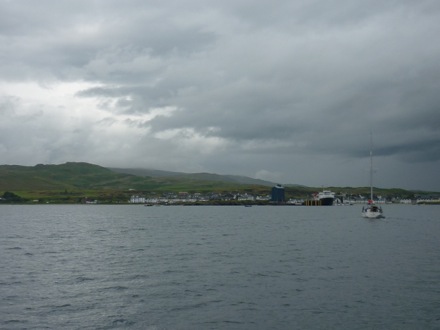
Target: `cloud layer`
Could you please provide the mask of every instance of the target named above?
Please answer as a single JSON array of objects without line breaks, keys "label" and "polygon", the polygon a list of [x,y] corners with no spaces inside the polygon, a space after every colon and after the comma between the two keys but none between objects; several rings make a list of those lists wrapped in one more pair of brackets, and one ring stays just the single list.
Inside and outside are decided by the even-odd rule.
[{"label": "cloud layer", "polygon": [[349,0],[281,1],[156,1],[19,1],[0,1],[0,155],[3,163],[29,165],[70,161],[86,161],[105,166],[141,167],[192,172],[202,171],[244,175],[286,183],[296,183],[314,186],[347,186],[368,185],[370,131],[373,132],[377,186],[440,190],[438,171],[440,163],[440,44],[436,41],[440,28],[440,4],[436,1],[371,1],[367,3]]}]

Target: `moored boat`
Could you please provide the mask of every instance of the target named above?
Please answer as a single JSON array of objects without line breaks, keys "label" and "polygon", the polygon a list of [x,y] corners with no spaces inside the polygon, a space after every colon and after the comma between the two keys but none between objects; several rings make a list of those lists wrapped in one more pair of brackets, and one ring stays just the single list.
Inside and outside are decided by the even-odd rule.
[{"label": "moored boat", "polygon": [[380,218],[384,218],[383,211],[381,207],[374,204],[373,193],[373,162],[372,141],[372,136],[370,136],[370,145],[371,143],[370,152],[370,199],[367,206],[362,208],[362,216],[365,218],[376,219]]},{"label": "moored boat", "polygon": [[323,191],[318,193],[317,197],[317,201],[318,199],[320,205],[327,206],[333,205],[333,202],[335,198],[335,193],[328,190],[323,190]]},{"label": "moored boat", "polygon": [[362,216],[365,218],[375,219],[382,218],[384,217],[382,208],[379,206],[375,205],[373,200],[370,200],[368,205],[362,209]]}]

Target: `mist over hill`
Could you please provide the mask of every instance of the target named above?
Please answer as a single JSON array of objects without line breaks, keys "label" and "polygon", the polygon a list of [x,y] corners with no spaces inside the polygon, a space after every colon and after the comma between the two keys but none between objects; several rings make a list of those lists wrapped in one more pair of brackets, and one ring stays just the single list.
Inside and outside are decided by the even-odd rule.
[{"label": "mist over hill", "polygon": [[127,168],[108,168],[111,170],[118,173],[132,174],[132,175],[155,178],[159,177],[182,178],[193,180],[209,181],[214,182],[224,182],[240,184],[246,184],[266,186],[274,186],[276,183],[263,180],[251,178],[250,177],[233,175],[223,175],[211,173],[191,173],[175,172],[151,169]]}]

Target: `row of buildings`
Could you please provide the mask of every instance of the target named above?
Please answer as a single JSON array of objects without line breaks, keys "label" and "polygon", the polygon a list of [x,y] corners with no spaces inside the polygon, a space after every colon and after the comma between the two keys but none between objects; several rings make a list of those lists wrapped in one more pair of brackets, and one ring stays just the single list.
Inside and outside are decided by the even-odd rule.
[{"label": "row of buildings", "polygon": [[205,194],[199,193],[195,193],[191,194],[187,192],[181,192],[174,194],[173,193],[165,194],[160,197],[148,197],[141,195],[132,195],[130,198],[129,203],[136,204],[162,204],[185,203],[195,203],[200,202],[221,201],[254,202],[264,202],[285,203],[285,188],[278,184],[277,186],[273,187],[270,195],[256,195],[248,193],[209,193]]},{"label": "row of buildings", "polygon": [[[160,197],[148,197],[141,195],[132,195],[128,203],[136,204],[166,204],[189,203],[207,203],[215,201],[228,202],[251,203],[255,203],[290,204],[300,205],[304,203],[304,200],[292,199],[286,200],[285,188],[279,184],[271,188],[270,194],[264,195],[256,195],[249,193],[194,193],[192,194],[187,192],[171,193],[164,194]],[[401,199],[397,197],[393,198],[386,198],[382,196],[375,196],[375,203],[387,203],[414,204],[433,203],[440,203],[440,197],[405,199]],[[365,204],[368,200],[370,196],[340,194],[335,196],[333,205],[348,204]]]},{"label": "row of buildings", "polygon": [[232,201],[241,202],[265,202],[270,201],[270,196],[266,195],[256,195],[245,193],[229,194],[206,194],[196,193],[192,194],[184,192],[181,192],[177,194],[169,194],[164,196],[158,197],[148,197],[136,195],[132,195],[128,203],[139,204],[166,204],[189,203],[203,203],[215,201],[219,201],[228,202]]}]

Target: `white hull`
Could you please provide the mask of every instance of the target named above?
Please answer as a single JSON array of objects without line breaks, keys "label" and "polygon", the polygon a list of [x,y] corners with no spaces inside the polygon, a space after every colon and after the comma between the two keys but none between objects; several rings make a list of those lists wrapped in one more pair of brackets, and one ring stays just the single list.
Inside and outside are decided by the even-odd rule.
[{"label": "white hull", "polygon": [[362,210],[362,216],[365,218],[373,219],[384,218],[383,212],[381,208],[377,206],[372,206],[370,205]]},{"label": "white hull", "polygon": [[380,212],[363,212],[362,215],[364,218],[375,219],[382,218],[384,217],[382,213]]}]

